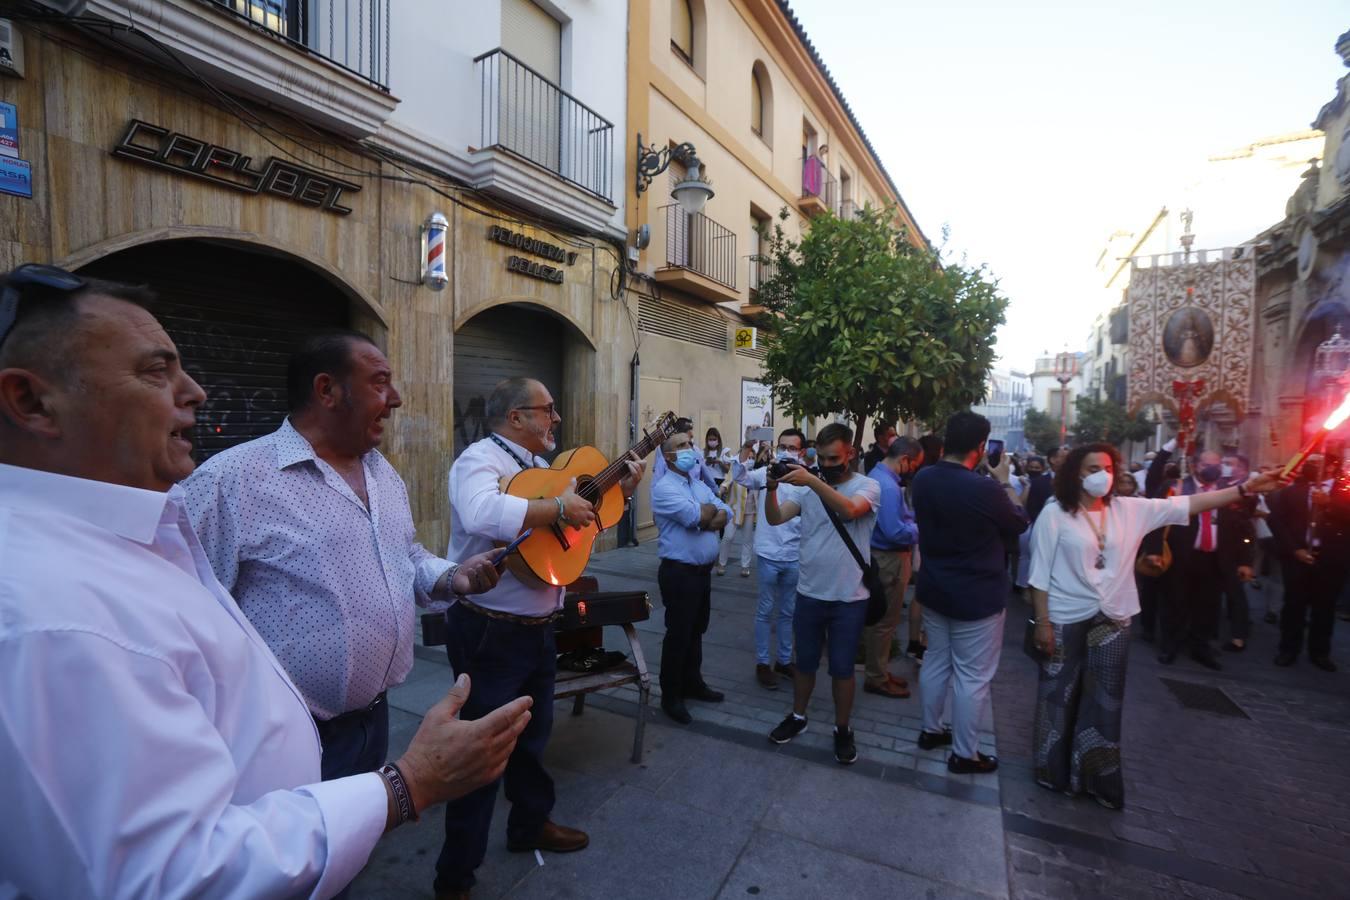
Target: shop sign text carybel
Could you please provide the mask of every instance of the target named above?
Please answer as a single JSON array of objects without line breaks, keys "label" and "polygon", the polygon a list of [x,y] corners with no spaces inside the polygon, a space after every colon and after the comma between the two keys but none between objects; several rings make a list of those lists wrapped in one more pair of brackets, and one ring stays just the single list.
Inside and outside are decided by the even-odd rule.
[{"label": "shop sign text carybel", "polygon": [[[579,253],[565,250],[560,246],[533,238],[497,225],[491,225],[487,234],[489,240],[569,266],[575,263]],[[562,269],[530,260],[520,256],[511,255],[507,260],[507,270],[557,284],[563,283],[564,273]]]},{"label": "shop sign text carybel", "polygon": [[260,168],[252,168],[252,158],[230,149],[215,145],[133,118],[113,151],[114,155],[201,179],[249,194],[265,193],[279,196],[338,215],[349,215],[353,210],[338,203],[344,192],[355,193],[361,190],[360,186],[276,157],[269,158]]}]

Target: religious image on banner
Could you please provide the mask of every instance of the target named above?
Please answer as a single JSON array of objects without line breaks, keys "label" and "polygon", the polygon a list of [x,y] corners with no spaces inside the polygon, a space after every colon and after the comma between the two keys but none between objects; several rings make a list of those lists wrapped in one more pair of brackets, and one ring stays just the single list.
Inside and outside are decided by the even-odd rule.
[{"label": "religious image on banner", "polygon": [[1225,250],[1217,261],[1203,261],[1208,254],[1200,253],[1201,262],[1158,264],[1170,256],[1134,259],[1127,297],[1129,328],[1128,408],[1134,413],[1147,404],[1159,403],[1177,414],[1182,400],[1198,409],[1223,401],[1240,420],[1246,414],[1251,387],[1255,296],[1254,253],[1235,259],[1231,250]]}]

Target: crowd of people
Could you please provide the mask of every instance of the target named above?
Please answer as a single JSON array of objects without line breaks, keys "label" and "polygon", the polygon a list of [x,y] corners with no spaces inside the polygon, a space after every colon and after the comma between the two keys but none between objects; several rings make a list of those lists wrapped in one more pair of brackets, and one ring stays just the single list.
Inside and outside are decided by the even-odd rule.
[{"label": "crowd of people", "polygon": [[[547,465],[561,416],[547,387],[529,378],[506,379],[487,398],[488,435],[465,449],[448,469],[451,542],[441,557],[417,543],[406,485],[379,449],[390,416],[403,405],[386,354],[364,333],[331,329],[306,337],[288,361],[288,416],[276,431],[194,464],[192,434],[203,395],[139,289],[28,264],[0,277],[0,758],[8,774],[0,783],[0,891],[22,896],[341,896],[383,834],[444,803],[445,840],[433,874],[437,898],[467,898],[485,854],[499,785],[508,799],[507,848],[514,852],[583,850],[589,836],[551,820],[556,792],[543,758],[552,728],[557,651],[553,633],[565,590],[504,570],[501,547],[532,528],[587,528],[597,511],[573,483],[558,496],[525,500],[501,487],[515,473]],[[1030,594],[1027,647],[1039,660],[1034,753],[1038,784],[1123,806],[1120,745],[1128,644],[1134,624],[1168,665],[1182,652],[1211,669],[1226,599],[1230,652],[1243,652],[1251,633],[1246,589],[1280,563],[1284,587],[1277,666],[1293,665],[1302,651],[1328,672],[1336,603],[1350,568],[1350,523],[1331,498],[1340,460],[1311,457],[1293,485],[1251,471],[1244,456],[1201,449],[1182,462],[1172,441],[1127,473],[1116,447],[1092,443],[1021,461],[990,447],[988,420],[962,411],[938,434],[912,440],[883,425],[861,461],[849,426],[830,423],[811,439],[794,427],[729,450],[713,428],[696,447],[692,421],[682,419],[651,461],[664,619],[660,706],[672,722],[690,724],[689,702],[722,702],[701,672],[714,574],[724,574],[732,539],[741,534],[741,575],[757,574],[754,681],[769,691],[791,682],[790,708],[767,737],[780,745],[804,733],[821,663],[829,674],[834,759],[848,765],[859,757],[851,722],[860,655],[865,693],[908,698],[911,684],[891,668],[893,643],[908,619],[907,654],[920,663],[921,749],[948,747],[952,773],[992,773],[999,762],[977,746],[1014,586]],[[389,760],[388,692],[410,673],[416,607],[442,614],[455,681],[396,760]],[[615,464],[627,499],[643,479],[647,463],[631,455]]]},{"label": "crowd of people", "polygon": [[[977,730],[999,662],[1010,589],[1032,605],[1024,645],[1039,663],[1034,753],[1036,781],[1049,789],[1089,795],[1108,808],[1124,806],[1120,743],[1130,634],[1158,647],[1158,661],[1171,666],[1182,652],[1204,668],[1222,668],[1214,646],[1226,617],[1225,652],[1244,652],[1252,628],[1249,591],[1265,594],[1265,621],[1281,626],[1276,666],[1292,666],[1305,645],[1314,666],[1335,672],[1329,653],[1335,605],[1350,579],[1350,520],[1329,511],[1335,460],[1313,455],[1290,486],[1271,474],[1253,474],[1245,455],[1201,448],[1179,461],[1175,439],[1127,468],[1115,446],[1098,442],[1023,457],[990,450],[988,421],[970,412],[948,420],[943,434],[913,439],[881,424],[859,467],[848,427],[830,424],[813,441],[817,458],[806,460],[807,437],[794,428],[781,431],[774,451],[750,441],[719,470],[725,483],[750,492],[740,507],[758,523],[753,540],[760,586],[755,618],[755,680],[770,691],[788,677],[794,690],[790,712],[768,737],[783,744],[807,729],[807,706],[823,656],[831,679],[835,759],[848,765],[858,757],[849,722],[854,697],[855,661],[862,657],[864,692],[895,698],[911,697],[910,683],[890,666],[893,643],[909,610],[907,654],[918,662],[924,725],[916,743],[925,750],[951,745],[948,768],[957,773],[993,773],[998,760],[979,751]],[[869,567],[885,597],[884,611],[867,618]],[[692,717],[679,696],[666,696],[662,704],[670,718],[686,724]],[[1277,615],[1270,580],[1274,562],[1280,565],[1285,599]],[[700,581],[699,622],[706,624],[710,579]],[[709,541],[702,566],[714,569],[714,541]],[[658,513],[663,542],[674,524]],[[668,610],[682,601],[664,596]]]}]

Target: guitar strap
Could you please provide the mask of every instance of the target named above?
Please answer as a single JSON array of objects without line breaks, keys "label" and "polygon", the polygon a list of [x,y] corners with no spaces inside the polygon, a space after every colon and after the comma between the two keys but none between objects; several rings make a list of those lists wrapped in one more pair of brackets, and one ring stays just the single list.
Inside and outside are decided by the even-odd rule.
[{"label": "guitar strap", "polygon": [[519,458],[513,450],[499,437],[494,433],[489,433],[488,437],[517,462],[521,469],[524,470],[535,468],[535,466],[527,464]]}]

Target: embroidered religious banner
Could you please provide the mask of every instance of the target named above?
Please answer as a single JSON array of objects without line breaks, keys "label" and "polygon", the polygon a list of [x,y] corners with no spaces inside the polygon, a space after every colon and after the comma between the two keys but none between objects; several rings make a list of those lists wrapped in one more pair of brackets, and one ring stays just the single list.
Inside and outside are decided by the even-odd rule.
[{"label": "embroidered religious banner", "polygon": [[1218,261],[1165,264],[1157,257],[1134,259],[1127,297],[1129,324],[1129,363],[1127,398],[1129,410],[1137,411],[1146,404],[1158,403],[1178,413],[1178,395],[1174,385],[1184,383],[1200,396],[1186,398],[1199,410],[1219,401],[1228,405],[1239,419],[1245,416],[1251,389],[1255,294],[1254,253],[1234,259],[1232,250],[1225,250]]}]

